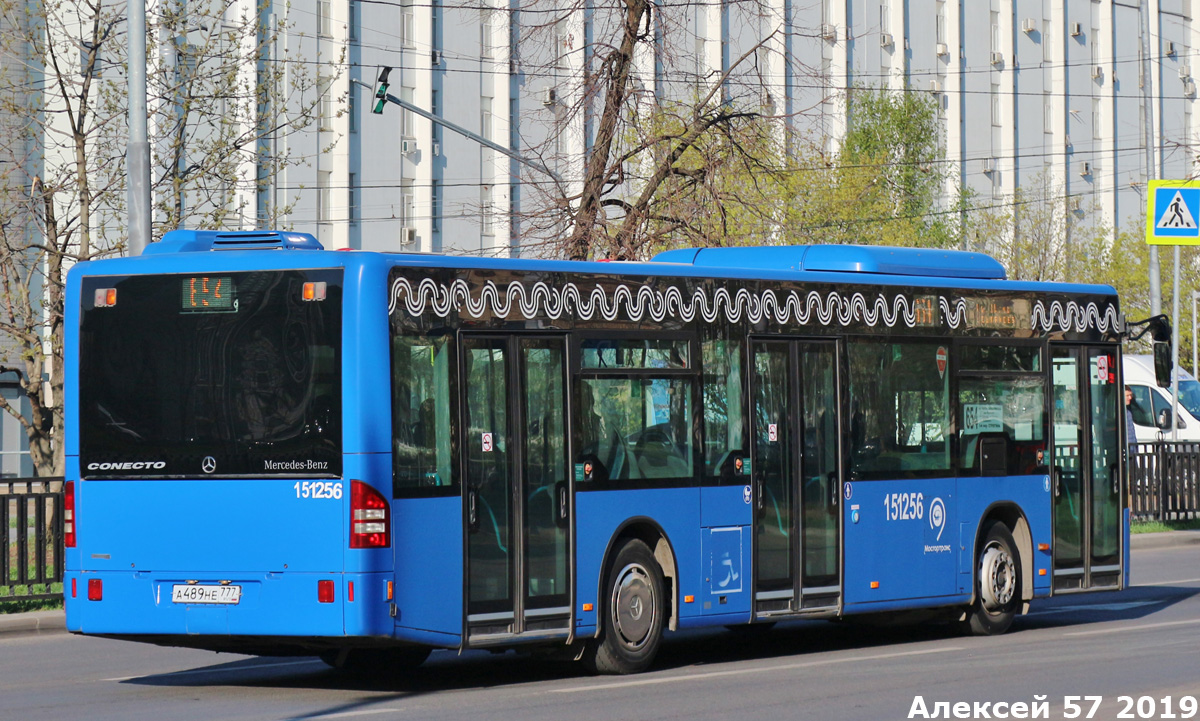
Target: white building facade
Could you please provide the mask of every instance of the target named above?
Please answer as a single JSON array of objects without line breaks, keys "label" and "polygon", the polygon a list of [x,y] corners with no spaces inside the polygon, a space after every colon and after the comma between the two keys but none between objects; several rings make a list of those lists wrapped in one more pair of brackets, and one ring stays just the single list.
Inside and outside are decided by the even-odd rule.
[{"label": "white building facade", "polygon": [[[1143,213],[1148,158],[1145,137],[1153,138],[1153,177],[1186,178],[1195,173],[1194,109],[1200,30],[1188,0],[862,0],[681,2],[659,0],[636,58],[638,93],[682,97],[727,70],[748,51],[753,57],[730,76],[724,100],[759,102],[795,133],[835,146],[846,122],[841,92],[860,84],[933,95],[938,104],[947,160],[977,198],[1001,200],[1040,175],[1049,179],[1069,210],[1097,206],[1104,224],[1120,227]],[[600,99],[579,113],[580,74],[595,43],[615,43],[606,8],[483,0],[467,4],[412,0],[385,3],[319,0],[316,12],[291,11],[301,43],[323,44],[322,58],[347,47],[344,69],[328,90],[337,110],[318,133],[291,140],[315,161],[271,176],[272,192],[298,199],[289,222],[333,247],[509,255],[522,253],[522,216],[545,197],[540,191],[551,180],[461,135],[391,105],[381,115],[371,114],[372,93],[351,80],[374,86],[379,66],[391,66],[390,92],[438,116],[541,162],[570,185],[578,176]],[[1150,83],[1144,83],[1143,38],[1148,32]]]}]

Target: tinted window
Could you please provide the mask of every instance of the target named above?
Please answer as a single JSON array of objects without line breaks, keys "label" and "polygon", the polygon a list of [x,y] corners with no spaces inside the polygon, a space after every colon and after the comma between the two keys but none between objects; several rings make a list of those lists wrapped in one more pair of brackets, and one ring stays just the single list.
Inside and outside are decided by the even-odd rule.
[{"label": "tinted window", "polygon": [[675,479],[693,476],[691,396],[692,380],[681,377],[659,378],[627,377],[623,378],[583,378],[579,384],[579,420],[577,432],[580,463],[594,463],[593,480]]},{"label": "tinted window", "polygon": [[946,433],[949,426],[949,373],[946,367],[946,348],[935,343],[891,343],[856,339],[848,344],[850,367],[850,446],[852,470],[862,478],[880,478],[935,474],[951,470],[951,465]]},{"label": "tinted window", "polygon": [[450,414],[452,406],[449,391],[449,353],[446,337],[395,336],[393,340],[392,354],[393,368],[393,443],[394,487],[397,493],[403,488],[448,486],[452,483],[450,460]]},{"label": "tinted window", "polygon": [[341,270],[240,272],[208,276],[174,275],[84,279],[79,357],[80,447],[83,476],[253,475],[336,476],[341,474]]},{"label": "tinted window", "polygon": [[740,469],[735,467],[736,459],[745,457],[743,402],[742,344],[740,340],[714,340],[701,343],[703,368],[704,457],[707,475],[742,481]]}]

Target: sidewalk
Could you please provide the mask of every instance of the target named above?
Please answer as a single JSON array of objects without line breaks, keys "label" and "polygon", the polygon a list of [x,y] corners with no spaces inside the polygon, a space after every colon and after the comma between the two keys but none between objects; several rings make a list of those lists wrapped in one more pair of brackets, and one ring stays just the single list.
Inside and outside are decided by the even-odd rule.
[{"label": "sidewalk", "polygon": [[[65,611],[58,610],[11,614],[0,614],[0,637],[20,635],[30,635],[65,632]],[[1156,533],[1136,534],[1131,535],[1131,545],[1133,550],[1154,549],[1195,545],[1200,547],[1200,530],[1194,531],[1172,531]]]},{"label": "sidewalk", "polygon": [[20,635],[29,635],[65,632],[65,612],[61,610],[53,610],[11,614],[0,614],[0,637]]}]

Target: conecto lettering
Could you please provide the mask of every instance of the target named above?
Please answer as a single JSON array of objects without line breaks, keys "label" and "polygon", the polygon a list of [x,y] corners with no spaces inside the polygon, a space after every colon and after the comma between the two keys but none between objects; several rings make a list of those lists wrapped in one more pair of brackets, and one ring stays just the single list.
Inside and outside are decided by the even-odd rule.
[{"label": "conecto lettering", "polygon": [[146,461],[144,462],[93,463],[88,464],[87,468],[91,471],[103,471],[110,470],[117,471],[140,470],[161,470],[166,468],[166,462],[162,461]]}]

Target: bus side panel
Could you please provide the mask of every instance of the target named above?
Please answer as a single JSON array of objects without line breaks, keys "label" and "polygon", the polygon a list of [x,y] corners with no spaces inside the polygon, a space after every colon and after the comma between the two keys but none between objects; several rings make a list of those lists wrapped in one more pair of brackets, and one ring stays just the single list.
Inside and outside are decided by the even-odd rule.
[{"label": "bus side panel", "polygon": [[395,601],[397,609],[395,621],[397,637],[411,641],[432,642],[429,633],[446,635],[441,641],[448,645],[457,645],[461,637],[463,621],[464,566],[462,499],[458,496],[449,497],[393,499],[393,540],[396,568]]},{"label": "bus side panel", "polygon": [[[576,495],[577,538],[577,630],[582,636],[594,632],[602,599],[598,598],[605,573],[605,554],[617,530],[629,519],[646,518],[658,525],[666,535],[674,553],[678,577],[679,612],[681,617],[701,615],[700,604],[683,604],[682,597],[702,595],[700,512],[700,489],[696,488],[618,491],[581,492]],[[581,610],[591,603],[593,611]]]},{"label": "bus side panel", "polygon": [[845,605],[958,595],[956,550],[958,520],[955,494],[956,478],[886,481],[862,481],[846,484],[845,501]]},{"label": "bus side panel", "polygon": [[1018,509],[1029,524],[1033,547],[1019,549],[1022,554],[1032,551],[1034,595],[1048,595],[1051,583],[1050,567],[1052,558],[1050,551],[1037,551],[1038,544],[1052,545],[1053,541],[1051,484],[1049,476],[1041,475],[1004,477],[961,477],[958,482],[959,496],[958,504],[961,535],[957,549],[960,590],[965,593],[973,592],[975,548],[978,533],[982,532],[981,519],[990,507],[1000,504],[1012,505]]}]

